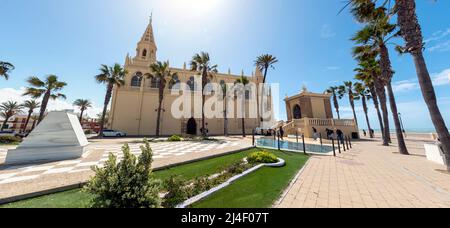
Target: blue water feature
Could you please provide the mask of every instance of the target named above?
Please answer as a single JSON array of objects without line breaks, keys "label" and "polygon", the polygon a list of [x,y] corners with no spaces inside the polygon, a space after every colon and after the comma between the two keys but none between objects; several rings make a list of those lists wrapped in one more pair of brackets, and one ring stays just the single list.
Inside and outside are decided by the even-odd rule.
[{"label": "blue water feature", "polygon": [[[327,154],[333,152],[333,147],[324,145],[324,146],[312,144],[305,144],[306,150],[306,152],[313,153],[323,154]],[[284,141],[280,141],[280,148],[285,150],[303,152],[303,143],[299,143]],[[278,149],[278,141],[276,140],[266,138],[262,138],[257,140],[257,146],[260,147],[264,147],[269,148]]]}]

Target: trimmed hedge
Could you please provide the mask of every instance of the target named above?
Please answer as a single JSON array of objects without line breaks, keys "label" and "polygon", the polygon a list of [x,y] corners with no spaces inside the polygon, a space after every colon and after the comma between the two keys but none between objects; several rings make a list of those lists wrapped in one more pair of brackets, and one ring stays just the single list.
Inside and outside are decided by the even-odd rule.
[{"label": "trimmed hedge", "polygon": [[274,154],[264,151],[259,151],[261,152],[256,152],[249,155],[247,159],[248,162],[254,164],[259,163],[268,164],[272,163],[276,163],[278,162],[278,158]]},{"label": "trimmed hedge", "polygon": [[18,137],[12,136],[0,136],[0,144],[17,144],[22,142],[22,139]]},{"label": "trimmed hedge", "polygon": [[168,141],[173,142],[177,142],[182,141],[182,138],[181,137],[177,135],[175,135],[171,136],[168,140]]}]

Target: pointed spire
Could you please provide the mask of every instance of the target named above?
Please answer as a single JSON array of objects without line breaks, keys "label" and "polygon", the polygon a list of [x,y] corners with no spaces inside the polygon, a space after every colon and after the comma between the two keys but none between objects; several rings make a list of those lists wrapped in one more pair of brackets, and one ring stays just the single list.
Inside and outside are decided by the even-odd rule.
[{"label": "pointed spire", "polygon": [[187,69],[187,65],[185,61],[183,65],[183,70],[186,70]]},{"label": "pointed spire", "polygon": [[231,75],[231,68],[228,68],[228,75]]},{"label": "pointed spire", "polygon": [[151,43],[155,43],[154,40],[154,35],[152,22],[153,20],[153,11],[150,17],[149,23],[144,34],[143,35],[141,39],[141,42],[145,42],[146,43],[150,42]]}]

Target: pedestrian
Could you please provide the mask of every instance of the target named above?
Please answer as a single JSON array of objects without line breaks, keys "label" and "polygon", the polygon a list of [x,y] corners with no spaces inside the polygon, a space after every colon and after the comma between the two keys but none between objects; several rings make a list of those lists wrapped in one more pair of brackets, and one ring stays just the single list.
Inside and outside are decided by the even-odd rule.
[{"label": "pedestrian", "polygon": [[317,129],[314,127],[312,127],[313,131],[314,142],[315,140],[316,142],[319,137]]},{"label": "pedestrian", "polygon": [[342,141],[341,142],[341,144],[345,144],[344,137],[344,133],[339,129],[336,131],[338,140]]},{"label": "pedestrian", "polygon": [[284,131],[282,126],[281,126],[279,131],[281,140],[284,141]]},{"label": "pedestrian", "polygon": [[363,134],[365,138],[367,135],[367,133],[365,129],[363,129]]}]

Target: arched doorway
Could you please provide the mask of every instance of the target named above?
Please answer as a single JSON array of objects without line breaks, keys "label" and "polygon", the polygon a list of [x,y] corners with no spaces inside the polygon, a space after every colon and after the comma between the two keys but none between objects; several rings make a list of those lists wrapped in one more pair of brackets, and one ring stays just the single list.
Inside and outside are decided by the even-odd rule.
[{"label": "arched doorway", "polygon": [[296,119],[302,119],[302,115],[300,106],[298,105],[297,104],[294,108],[293,113],[293,118]]},{"label": "arched doorway", "polygon": [[187,122],[187,126],[186,130],[187,128],[186,134],[191,135],[197,135],[197,123],[195,119],[193,118],[192,118]]}]

